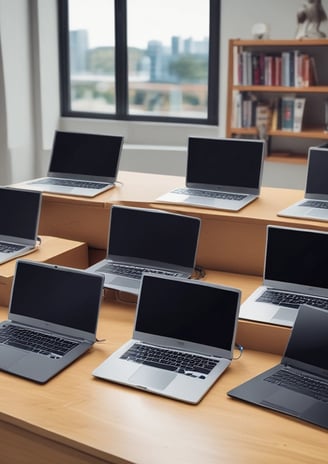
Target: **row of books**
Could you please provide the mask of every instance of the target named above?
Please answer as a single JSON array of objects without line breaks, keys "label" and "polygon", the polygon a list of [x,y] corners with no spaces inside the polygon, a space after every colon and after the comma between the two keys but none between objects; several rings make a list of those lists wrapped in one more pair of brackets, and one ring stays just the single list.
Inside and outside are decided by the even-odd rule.
[{"label": "row of books", "polygon": [[314,57],[297,50],[284,51],[279,53],[253,52],[236,46],[234,49],[234,85],[255,85],[278,86],[305,87],[318,84],[318,79]]},{"label": "row of books", "polygon": [[259,131],[278,130],[298,132],[302,131],[302,125],[306,98],[295,95],[285,95],[270,102],[261,101],[258,97],[250,92],[236,92],[235,90],[233,97],[232,124],[232,128],[245,128],[256,127]]}]

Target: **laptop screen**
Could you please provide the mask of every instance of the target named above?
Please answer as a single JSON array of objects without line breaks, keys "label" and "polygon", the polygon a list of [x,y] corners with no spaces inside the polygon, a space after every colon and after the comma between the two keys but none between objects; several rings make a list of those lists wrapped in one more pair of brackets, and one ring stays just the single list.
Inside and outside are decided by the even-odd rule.
[{"label": "laptop screen", "polygon": [[328,274],[325,270],[328,262],[328,233],[316,231],[268,226],[267,233],[266,255],[264,276],[266,280],[271,280],[276,281],[303,285],[311,287],[328,288]]},{"label": "laptop screen", "polygon": [[326,371],[326,375],[328,376],[328,343],[327,339],[328,321],[328,313],[324,310],[318,310],[312,307],[301,307],[295,322],[284,356],[290,359],[311,365]]},{"label": "laptop screen", "polygon": [[308,168],[306,186],[306,193],[309,193],[321,195],[328,195],[328,184],[327,180],[328,164],[328,149],[310,148],[309,151]]},{"label": "laptop screen", "polygon": [[111,218],[108,256],[127,257],[176,265],[193,268],[197,246],[200,223],[199,219],[183,215],[168,213],[157,210],[148,210],[140,208],[129,208],[113,206],[111,210]]},{"label": "laptop screen", "polygon": [[19,189],[5,188],[0,188],[1,219],[0,224],[0,235],[27,239],[32,240],[36,240],[38,231],[38,220],[40,211],[41,197],[41,192],[28,191]]},{"label": "laptop screen", "polygon": [[206,184],[221,186],[236,186],[246,188],[259,188],[261,180],[262,161],[263,155],[263,141],[257,140],[233,139],[212,139],[189,137],[188,144],[187,183]]},{"label": "laptop screen", "polygon": [[115,178],[117,174],[119,159],[123,142],[123,137],[117,136],[79,133],[63,132],[57,131],[55,134],[52,156],[50,164],[49,171],[54,173],[75,174]]},{"label": "laptop screen", "polygon": [[220,288],[215,286],[198,284],[192,281],[144,276],[139,299],[135,330],[149,334],[177,339],[227,350],[231,350],[234,339],[234,333],[239,302],[239,292],[234,290]]},{"label": "laptop screen", "polygon": [[98,316],[98,308],[101,291],[101,281],[96,274],[91,275],[78,270],[59,268],[55,266],[20,260],[17,263],[10,307],[10,317],[17,315],[33,318],[47,322],[88,332],[95,333]]}]

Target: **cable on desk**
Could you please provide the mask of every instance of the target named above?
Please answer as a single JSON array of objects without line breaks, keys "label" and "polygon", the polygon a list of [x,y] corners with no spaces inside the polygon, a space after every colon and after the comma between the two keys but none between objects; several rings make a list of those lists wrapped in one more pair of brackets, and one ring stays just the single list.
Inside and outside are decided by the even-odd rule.
[{"label": "cable on desk", "polygon": [[201,279],[205,277],[206,276],[206,272],[205,271],[202,267],[198,266],[195,266],[194,271],[195,269],[196,275],[195,279]]},{"label": "cable on desk", "polygon": [[235,346],[239,351],[239,355],[236,357],[231,358],[234,360],[236,360],[240,359],[242,355],[244,350],[243,346],[237,343],[236,342]]},{"label": "cable on desk", "polygon": [[115,183],[115,185],[119,185],[118,184],[121,186],[124,186],[124,183],[122,181],[116,180]]}]

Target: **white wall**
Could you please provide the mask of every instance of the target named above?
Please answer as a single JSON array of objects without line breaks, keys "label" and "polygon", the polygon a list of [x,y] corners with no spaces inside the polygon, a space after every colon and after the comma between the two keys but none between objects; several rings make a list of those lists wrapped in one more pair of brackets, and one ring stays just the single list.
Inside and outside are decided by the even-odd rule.
[{"label": "white wall", "polygon": [[[271,38],[289,39],[295,37],[296,27],[296,14],[304,0],[221,0],[220,90],[220,123],[218,127],[200,126],[193,126],[132,122],[81,120],[69,118],[59,118],[59,98],[56,9],[56,0],[0,0],[0,43],[3,64],[0,68],[0,107],[1,111],[0,148],[0,183],[15,182],[45,173],[49,160],[52,139],[55,128],[125,135],[125,144],[121,164],[121,169],[184,175],[186,158],[186,143],[189,135],[214,136],[224,136],[226,105],[228,38],[251,38],[251,26],[257,22],[265,22],[270,26]],[[263,184],[281,187],[304,188],[305,166],[270,163],[265,164]],[[328,0],[323,0],[323,5],[328,13]],[[10,158],[10,167],[6,166],[4,162]]]}]

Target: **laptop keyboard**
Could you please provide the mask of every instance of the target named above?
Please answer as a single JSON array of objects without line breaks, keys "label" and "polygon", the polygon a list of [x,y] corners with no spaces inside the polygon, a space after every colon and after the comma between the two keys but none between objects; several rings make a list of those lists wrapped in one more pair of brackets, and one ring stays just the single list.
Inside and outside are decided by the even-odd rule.
[{"label": "laptop keyboard", "polygon": [[323,209],[328,209],[328,202],[324,201],[314,200],[308,200],[302,203],[301,202],[301,206],[311,207]]},{"label": "laptop keyboard", "polygon": [[25,247],[17,244],[13,244],[2,242],[0,242],[0,252],[5,253],[9,253],[13,252],[18,251],[24,248]]},{"label": "laptop keyboard", "polygon": [[282,292],[271,290],[267,290],[255,301],[274,304],[288,307],[298,309],[301,304],[307,304],[311,306],[315,306],[324,309],[328,309],[328,299],[317,297],[310,296],[306,295],[297,294]]},{"label": "laptop keyboard", "polygon": [[286,388],[306,395],[325,402],[328,402],[328,383],[317,379],[293,372],[291,372],[288,370],[282,369],[268,377],[264,379],[269,382],[280,385]]},{"label": "laptop keyboard", "polygon": [[101,267],[97,272],[110,273],[118,275],[132,278],[141,279],[143,273],[149,273],[153,274],[171,276],[175,277],[179,276],[179,273],[171,271],[167,271],[156,269],[148,268],[137,266],[125,265],[113,263],[108,263]]},{"label": "laptop keyboard", "polygon": [[173,350],[136,343],[126,351],[120,358],[123,359],[136,362],[141,364],[181,373],[193,377],[204,379],[219,362],[219,360]]},{"label": "laptop keyboard", "polygon": [[54,358],[60,358],[77,345],[79,343],[59,337],[37,332],[29,329],[9,325],[7,326],[3,326],[0,330],[0,343],[12,346],[29,351],[30,351]]},{"label": "laptop keyboard", "polygon": [[70,179],[48,178],[46,179],[41,179],[31,183],[36,184],[45,184],[62,186],[67,187],[89,188],[94,189],[101,189],[107,186],[109,184],[105,183],[102,183],[90,181],[74,180]]},{"label": "laptop keyboard", "polygon": [[240,201],[246,197],[246,195],[229,193],[227,192],[219,192],[206,190],[196,189],[198,190],[187,188],[179,188],[174,190],[174,193],[186,195],[197,196],[209,198]]}]

